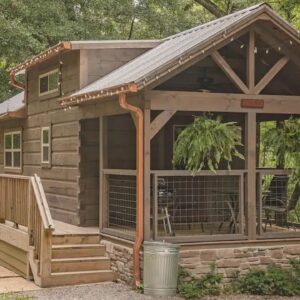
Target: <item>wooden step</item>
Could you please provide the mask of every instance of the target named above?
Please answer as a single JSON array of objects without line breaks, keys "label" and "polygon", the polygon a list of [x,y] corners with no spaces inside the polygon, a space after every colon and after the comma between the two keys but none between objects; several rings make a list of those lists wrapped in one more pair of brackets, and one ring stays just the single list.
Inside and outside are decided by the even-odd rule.
[{"label": "wooden step", "polygon": [[51,269],[53,273],[64,272],[86,271],[99,270],[110,270],[110,262],[109,258],[102,256],[104,257],[92,257],[72,258],[68,258],[52,259],[51,264]]},{"label": "wooden step", "polygon": [[80,245],[53,245],[52,248],[52,257],[53,259],[62,258],[71,258],[90,257],[105,256],[105,252],[106,252],[105,246],[101,245],[95,245],[84,244]]},{"label": "wooden step", "polygon": [[84,244],[99,244],[100,240],[100,236],[99,235],[91,234],[61,234],[59,235],[53,235],[52,242],[53,245],[65,245]]},{"label": "wooden step", "polygon": [[99,270],[97,271],[87,271],[73,272],[51,273],[50,281],[49,285],[54,286],[70,285],[79,284],[95,283],[99,282],[114,281],[116,278],[115,273],[109,270]]}]

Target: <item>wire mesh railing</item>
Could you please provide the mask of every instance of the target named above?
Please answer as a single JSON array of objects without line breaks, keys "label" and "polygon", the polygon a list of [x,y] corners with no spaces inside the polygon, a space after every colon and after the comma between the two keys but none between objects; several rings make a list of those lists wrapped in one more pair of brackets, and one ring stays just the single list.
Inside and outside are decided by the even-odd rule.
[{"label": "wire mesh railing", "polygon": [[[257,189],[258,193],[257,202],[257,228],[258,234],[264,237],[287,236],[300,234],[300,211],[297,203],[300,196],[300,194],[296,195],[294,194],[297,192],[295,183],[291,177],[291,172],[288,170],[259,170],[257,174]],[[294,198],[298,200],[294,202]],[[298,209],[299,211],[299,218],[298,215]]]},{"label": "wire mesh railing", "polygon": [[243,172],[238,171],[226,172],[220,171],[216,173],[208,172],[201,172],[193,176],[185,171],[174,171],[153,171],[152,190],[152,212],[154,239],[179,239],[183,237],[194,237],[194,239],[211,239],[212,236],[217,239],[232,238],[237,235],[244,235],[244,194],[243,189],[244,181]]},{"label": "wire mesh railing", "polygon": [[106,213],[106,225],[104,229],[109,230],[112,232],[118,232],[122,235],[123,234],[130,235],[134,235],[135,231],[136,223],[136,178],[135,171],[131,170],[105,170],[106,184],[107,184],[106,191],[107,212]]}]

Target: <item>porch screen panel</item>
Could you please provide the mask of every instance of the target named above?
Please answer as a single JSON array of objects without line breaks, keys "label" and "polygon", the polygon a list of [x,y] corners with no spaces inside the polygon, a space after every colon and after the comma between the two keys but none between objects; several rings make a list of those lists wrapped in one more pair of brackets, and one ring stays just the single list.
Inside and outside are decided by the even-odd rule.
[{"label": "porch screen panel", "polygon": [[109,175],[108,178],[108,228],[122,231],[128,233],[134,233],[136,222],[136,177],[127,175]]},{"label": "porch screen panel", "polygon": [[158,176],[156,181],[157,183],[156,191],[157,195],[154,211],[156,210],[156,229],[158,237],[162,237],[171,236],[175,237],[186,236],[208,236],[213,235],[244,234],[241,224],[242,217],[240,212],[242,203],[241,190],[240,185],[244,183],[241,180],[242,176],[225,176],[217,175],[215,176]]}]

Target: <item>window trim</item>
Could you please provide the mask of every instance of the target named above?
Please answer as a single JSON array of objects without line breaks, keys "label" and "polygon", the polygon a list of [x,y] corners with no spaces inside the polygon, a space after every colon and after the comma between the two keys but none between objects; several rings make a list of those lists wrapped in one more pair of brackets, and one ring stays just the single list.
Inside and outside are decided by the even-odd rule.
[{"label": "window trim", "polygon": [[56,89],[49,90],[45,92],[41,93],[40,90],[40,82],[42,78],[47,77],[48,77],[48,89],[49,87],[49,76],[52,74],[57,73],[59,77],[59,69],[57,68],[55,69],[54,69],[46,73],[44,73],[40,75],[39,76],[39,80],[38,78],[39,84],[38,83],[39,87],[38,88],[39,96],[42,96],[54,93],[55,92],[59,91],[59,81],[57,87]]},{"label": "window trim", "polygon": [[[51,155],[52,151],[51,134],[51,126],[49,125],[47,126],[45,126],[41,127],[41,165],[45,167],[51,167]],[[48,161],[44,161],[43,158],[43,149],[44,147],[48,147],[48,156],[49,160]],[[47,130],[49,135],[49,139],[48,143],[44,143],[43,138],[43,132]]]},{"label": "window trim", "polygon": [[[11,130],[13,131],[8,131],[4,132],[4,154],[4,158],[3,165],[5,170],[20,171],[22,170],[22,162],[23,164],[22,155],[22,130]],[[20,148],[16,149],[13,148],[13,137],[15,134],[19,134],[20,136]],[[20,165],[19,167],[15,167],[14,164],[14,155],[13,155],[15,152],[19,152],[20,154]],[[6,143],[5,145],[6,136],[11,136],[12,138],[12,148],[8,150],[6,148]],[[12,153],[12,162],[12,166],[6,166],[6,154],[7,152]]]}]

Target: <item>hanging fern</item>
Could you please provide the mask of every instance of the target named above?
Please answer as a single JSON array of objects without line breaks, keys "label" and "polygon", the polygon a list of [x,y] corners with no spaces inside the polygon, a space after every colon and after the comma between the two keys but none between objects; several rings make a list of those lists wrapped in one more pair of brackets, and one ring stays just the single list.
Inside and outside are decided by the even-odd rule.
[{"label": "hanging fern", "polygon": [[174,147],[173,160],[173,164],[176,166],[184,165],[186,168],[194,173],[199,171],[207,167],[214,172],[218,169],[221,161],[226,161],[229,170],[234,156],[244,160],[244,156],[239,152],[238,147],[242,146],[241,139],[241,128],[234,122],[221,123],[221,117],[219,117],[215,120],[207,117],[208,116],[203,116],[199,117],[195,117],[194,122],[185,128],[179,135]]},{"label": "hanging fern", "polygon": [[272,127],[265,131],[261,139],[262,144],[265,149],[273,154],[276,159],[278,164],[282,163],[284,168],[291,168],[294,170],[294,174],[299,180],[300,176],[300,118],[295,118],[291,117],[290,119],[286,120],[282,123],[282,126]]}]

